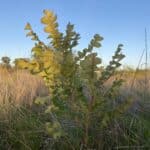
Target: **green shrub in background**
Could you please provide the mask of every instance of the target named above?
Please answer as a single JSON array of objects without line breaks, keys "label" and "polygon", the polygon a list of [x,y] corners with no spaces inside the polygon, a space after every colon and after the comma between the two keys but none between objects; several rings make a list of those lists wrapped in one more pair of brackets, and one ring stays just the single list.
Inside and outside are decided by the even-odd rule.
[{"label": "green shrub in background", "polygon": [[1,58],[1,65],[3,68],[10,69],[11,68],[11,64],[10,63],[11,59],[9,57],[5,56]]}]

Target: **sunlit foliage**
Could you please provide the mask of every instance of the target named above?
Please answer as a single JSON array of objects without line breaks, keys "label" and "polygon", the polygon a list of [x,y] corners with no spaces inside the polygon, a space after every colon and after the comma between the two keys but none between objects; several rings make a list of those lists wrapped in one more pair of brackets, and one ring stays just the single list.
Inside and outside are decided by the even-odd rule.
[{"label": "sunlit foliage", "polygon": [[103,134],[105,133],[105,129],[109,129],[111,125],[123,112],[127,110],[130,103],[130,99],[120,104],[116,101],[119,89],[123,81],[120,79],[116,79],[107,91],[103,92],[104,84],[111,76],[113,76],[117,68],[121,65],[120,62],[125,56],[121,53],[123,45],[119,44],[112,59],[106,68],[102,66],[102,61],[99,57],[96,51],[93,50],[96,48],[100,48],[103,38],[99,34],[94,35],[86,49],[78,51],[76,55],[74,49],[78,44],[78,40],[80,39],[80,35],[74,31],[74,25],[68,23],[65,32],[61,33],[58,28],[57,17],[53,12],[44,9],[44,15],[41,20],[44,25],[44,31],[48,34],[48,38],[50,41],[48,45],[41,41],[37,35],[33,30],[30,24],[28,23],[25,28],[28,31],[27,34],[31,39],[35,41],[35,45],[32,49],[32,56],[30,60],[22,59],[16,59],[15,63],[17,67],[30,70],[34,74],[40,75],[44,80],[50,91],[50,103],[43,99],[38,98],[35,103],[46,106],[45,114],[49,114],[49,119],[45,126],[48,134],[54,139],[53,147],[57,149],[62,146],[66,149],[71,149],[92,148],[101,149],[106,146],[103,140]]}]

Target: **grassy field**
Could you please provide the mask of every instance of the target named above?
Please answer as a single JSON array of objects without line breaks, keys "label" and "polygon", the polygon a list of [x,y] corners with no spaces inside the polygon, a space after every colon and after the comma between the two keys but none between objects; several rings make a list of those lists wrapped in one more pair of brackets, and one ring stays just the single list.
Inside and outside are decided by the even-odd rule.
[{"label": "grassy field", "polygon": [[8,70],[4,68],[0,68],[0,102],[1,104],[5,104],[14,103],[15,105],[24,104],[22,103],[31,105],[33,102],[34,98],[38,96],[42,96],[47,95],[48,91],[47,91],[45,86],[42,80],[38,77],[32,75],[26,71],[20,70]]},{"label": "grassy field", "polygon": [[[17,149],[24,150],[53,149],[54,142],[47,134],[44,129],[44,124],[48,116],[45,116],[43,112],[43,108],[39,107],[34,104],[34,99],[38,97],[48,96],[48,91],[43,82],[39,77],[32,75],[26,71],[20,70],[9,70],[0,68],[0,73],[0,149],[5,150]],[[149,101],[150,97],[150,86],[149,88],[150,79],[148,78],[145,86],[145,73],[142,71],[136,72],[138,73],[125,71],[117,74],[117,78],[123,77],[125,81],[120,91],[118,99],[123,100],[129,97],[133,98],[133,102],[129,109],[126,113],[121,120],[117,120],[116,126],[112,126],[110,131],[106,130],[105,135],[102,142],[106,144],[108,149],[145,149],[149,149],[150,139],[150,132],[149,128],[150,126],[149,111],[150,105]],[[106,90],[115,78],[111,78],[106,85]],[[148,72],[148,77],[150,77],[150,72]]]}]

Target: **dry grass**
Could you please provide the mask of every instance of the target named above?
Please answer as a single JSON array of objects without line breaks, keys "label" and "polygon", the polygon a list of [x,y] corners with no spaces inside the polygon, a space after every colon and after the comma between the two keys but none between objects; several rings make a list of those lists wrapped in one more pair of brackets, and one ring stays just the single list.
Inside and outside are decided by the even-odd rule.
[{"label": "dry grass", "polygon": [[[35,98],[39,96],[47,96],[48,94],[48,90],[44,84],[43,80],[39,77],[35,75],[32,75],[28,72],[24,70],[8,70],[0,67],[0,107],[4,109],[5,106],[8,110],[4,110],[4,113],[7,113],[9,111],[12,104],[15,106],[21,106],[21,104],[26,104],[31,106],[32,105]],[[140,71],[135,74],[135,72],[131,71],[123,71],[125,72],[121,72],[114,76],[109,79],[106,83],[106,88],[105,90],[109,89],[109,88],[113,81],[117,78],[123,78],[125,81],[123,85],[120,90],[120,95],[119,99],[121,100],[128,99],[130,96],[134,102],[133,105],[136,106],[136,110],[138,106],[137,104],[145,99],[149,99],[150,95],[150,85],[150,71],[148,71],[147,75],[147,79],[146,86],[148,87],[145,87],[145,73],[144,71]],[[150,104],[147,104],[145,101],[144,103],[149,107]]]},{"label": "dry grass", "polygon": [[[14,70],[9,71],[6,69],[0,67],[0,104],[7,104],[11,102],[12,102],[17,105],[18,104],[27,104],[31,105],[32,104],[34,99],[38,96],[46,96],[48,95],[48,91],[43,81],[40,77],[33,75],[32,76],[29,72],[22,70]],[[138,91],[141,92],[145,90],[145,75],[143,71],[140,71],[135,74],[135,72],[131,71],[125,71],[118,74],[117,73],[117,78],[122,78],[126,80],[121,88],[121,93],[124,95],[133,94],[135,97]],[[150,71],[148,71],[147,76],[148,77],[147,80],[146,85],[147,83],[147,91],[150,91]],[[109,86],[116,78],[116,76],[115,76],[108,80],[109,81],[105,84]],[[132,86],[133,83],[133,88]]]},{"label": "dry grass", "polygon": [[40,96],[47,95],[48,93],[47,89],[44,84],[42,80],[39,77],[32,75],[26,71],[22,70],[8,71],[7,69],[1,68],[0,69],[0,104],[4,104],[13,103],[17,105],[18,104],[27,104],[31,105],[35,97]]},{"label": "dry grass", "polygon": [[120,88],[127,91],[130,93],[134,91],[136,91],[140,90],[142,92],[144,89],[145,91],[145,85],[147,88],[146,90],[150,91],[150,70],[147,71],[146,75],[145,77],[145,72],[144,70],[140,70],[136,72],[134,71],[129,71],[123,70],[125,71],[122,71],[111,77],[106,83],[107,87],[108,86],[117,78],[118,79],[123,79],[125,81],[122,87]]},{"label": "dry grass", "polygon": [[121,100],[125,100],[129,98],[131,98],[133,102],[131,108],[131,109],[134,113],[135,110],[142,111],[148,111],[150,107],[150,101],[149,103],[150,95],[150,70],[147,70],[146,74],[145,71],[146,70],[138,70],[136,73],[134,70],[130,71],[123,70],[110,78],[106,83],[106,90],[109,89],[109,88],[112,83],[116,78],[121,79],[122,79],[125,81],[121,87],[120,90],[120,95],[118,98]]}]

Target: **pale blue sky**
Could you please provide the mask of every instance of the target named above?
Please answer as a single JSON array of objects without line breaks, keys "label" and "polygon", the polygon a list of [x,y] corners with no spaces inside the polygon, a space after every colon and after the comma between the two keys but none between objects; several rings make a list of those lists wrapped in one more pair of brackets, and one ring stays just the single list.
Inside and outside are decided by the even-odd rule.
[{"label": "pale blue sky", "polygon": [[139,58],[144,48],[144,29],[146,26],[148,33],[148,44],[150,41],[150,0],[0,0],[0,57],[6,55],[12,58],[19,57],[29,57],[31,48],[35,43],[28,38],[26,38],[24,28],[26,22],[30,22],[33,28],[39,35],[41,39],[45,39],[46,35],[42,30],[44,26],[40,24],[40,19],[43,14],[42,13],[43,9],[48,9],[52,10],[56,13],[58,17],[58,21],[60,25],[60,30],[64,30],[66,25],[69,21],[75,25],[75,30],[81,34],[80,46],[77,48],[83,48],[87,46],[92,36],[96,33],[98,33],[105,38],[102,43],[103,47],[97,50],[99,54],[102,58],[105,65],[109,61],[118,44],[120,43],[124,44],[124,52],[127,56],[123,62],[125,64],[137,66]]}]

